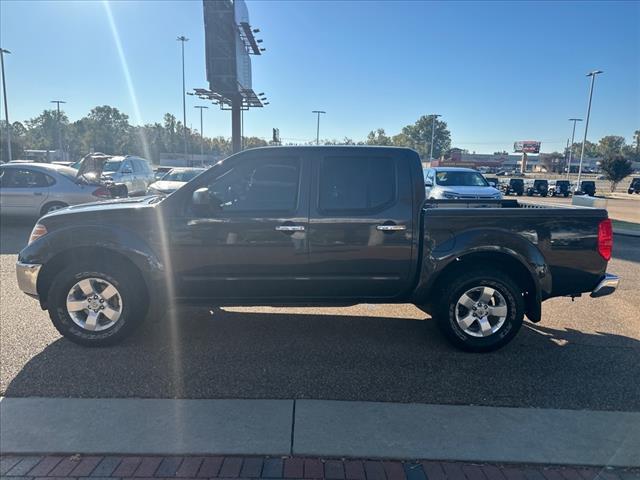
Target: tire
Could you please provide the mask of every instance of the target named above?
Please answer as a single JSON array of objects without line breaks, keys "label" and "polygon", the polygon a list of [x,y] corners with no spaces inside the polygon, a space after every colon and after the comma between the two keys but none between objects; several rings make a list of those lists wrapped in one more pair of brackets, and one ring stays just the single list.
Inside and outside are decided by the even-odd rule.
[{"label": "tire", "polygon": [[[434,317],[440,329],[451,344],[462,350],[472,352],[488,352],[496,350],[504,346],[512,340],[522,326],[525,307],[521,289],[513,279],[499,271],[484,269],[477,269],[452,278],[440,290],[440,299],[434,307]],[[487,315],[484,322],[474,316],[474,311],[460,303],[464,298],[476,308],[484,313],[493,311],[501,314],[507,308],[503,320],[501,316]],[[490,293],[494,291],[488,302],[484,302],[481,294],[485,292]],[[482,332],[482,325],[488,325],[493,331]],[[464,325],[465,318],[469,322],[466,332],[460,322]],[[480,305],[475,300],[481,300]]]},{"label": "tire", "polygon": [[547,197],[548,195],[548,193],[542,193],[541,196],[543,197]]},{"label": "tire", "polygon": [[51,202],[46,204],[42,207],[40,214],[40,216],[43,216],[56,210],[63,209],[61,208],[65,208],[69,205],[63,202]]},{"label": "tire", "polygon": [[517,196],[521,196],[524,194],[522,192],[518,192],[517,195]]},{"label": "tire", "polygon": [[569,193],[564,193],[564,197],[567,198],[569,195]]},{"label": "tire", "polygon": [[[48,294],[48,307],[49,315],[56,329],[64,336],[75,343],[86,346],[96,347],[110,345],[120,342],[142,323],[146,315],[149,304],[146,293],[135,275],[131,275],[130,270],[116,262],[110,265],[81,263],[72,264],[57,275],[54,279]],[[106,309],[93,313],[95,317],[93,329],[88,327],[90,309],[71,311],[67,307],[69,298],[73,302],[91,302],[97,308],[101,306]],[[117,294],[107,297],[113,290],[104,295],[105,304],[96,300],[86,300],[94,294],[104,294],[109,283],[115,290]],[[83,279],[83,287],[88,279],[93,291],[88,297],[84,293],[83,288],[76,287]],[[112,318],[114,311],[119,312],[115,322],[106,315],[107,310]],[[81,326],[83,316],[85,316],[85,326]],[[71,295],[72,290],[76,295]]]}]

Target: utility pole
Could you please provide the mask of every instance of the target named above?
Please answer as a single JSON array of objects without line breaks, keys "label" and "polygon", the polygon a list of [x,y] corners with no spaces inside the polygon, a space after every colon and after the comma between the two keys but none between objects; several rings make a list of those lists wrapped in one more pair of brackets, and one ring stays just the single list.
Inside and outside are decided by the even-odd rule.
[{"label": "utility pole", "polygon": [[569,178],[572,159],[572,153],[574,141],[576,126],[577,121],[582,121],[582,119],[576,118],[570,118],[569,121],[573,121],[573,125],[571,141],[569,150],[569,154],[567,170],[567,181]]},{"label": "utility pole", "polygon": [[311,112],[317,114],[317,130],[316,141],[316,145],[319,145],[319,135],[320,119],[320,115],[322,114],[326,114],[326,112],[324,111],[319,111],[315,110]]},{"label": "utility pole", "polygon": [[595,77],[599,74],[604,72],[599,70],[594,70],[586,75],[587,77],[591,76],[591,81],[589,97],[587,115],[586,117],[584,134],[581,151],[577,183],[578,190],[580,187],[583,159],[585,148],[590,117],[590,112],[591,108],[593,91],[594,87]]},{"label": "utility pole", "polygon": [[441,116],[442,115],[437,114],[433,114],[431,115],[432,119],[432,132],[431,137],[430,152],[429,161],[431,162],[433,159],[433,146],[434,142],[435,124],[437,120],[437,118]]},{"label": "utility pole", "polygon": [[4,68],[4,54],[10,54],[11,52],[5,49],[0,48],[0,59],[2,79],[3,90],[4,104],[5,115],[6,129],[7,147],[8,153],[8,161],[12,161],[11,136],[11,129],[9,121],[8,113],[8,109],[6,87],[6,80]]},{"label": "utility pole", "polygon": [[182,86],[183,108],[183,124],[184,142],[184,146],[185,162],[187,157],[187,137],[186,114],[186,97],[185,74],[184,43],[189,40],[189,39],[183,35],[176,38],[181,42],[182,60]]},{"label": "utility pole", "polygon": [[57,123],[58,149],[61,154],[63,150],[62,144],[61,123],[60,103],[65,104],[66,102],[67,101],[58,100],[54,100],[49,102],[57,104]]},{"label": "utility pole", "polygon": [[[201,145],[201,156],[204,156],[204,145],[203,124],[203,110],[209,108],[206,106],[201,106],[200,105],[193,107],[200,110],[200,123]],[[201,158],[201,162],[205,161],[203,160],[205,159]]]}]

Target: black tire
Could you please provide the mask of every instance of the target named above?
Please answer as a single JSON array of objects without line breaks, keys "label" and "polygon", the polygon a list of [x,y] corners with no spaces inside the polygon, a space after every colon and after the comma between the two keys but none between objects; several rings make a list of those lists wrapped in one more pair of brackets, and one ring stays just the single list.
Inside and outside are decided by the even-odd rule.
[{"label": "black tire", "polygon": [[569,193],[564,193],[564,197],[567,198],[569,195]]},{"label": "black tire", "polygon": [[542,193],[541,196],[543,197],[547,197],[548,195],[548,193]]},{"label": "black tire", "polygon": [[[110,265],[100,264],[77,263],[71,265],[59,273],[54,279],[48,294],[48,309],[49,315],[56,329],[64,336],[75,343],[86,346],[96,347],[111,345],[121,341],[143,322],[147,312],[149,302],[144,288],[136,275],[132,275],[126,266],[122,266],[118,261]],[[100,331],[93,331],[85,329],[75,323],[67,311],[66,302],[68,293],[74,285],[81,280],[88,278],[104,279],[113,285],[122,299],[122,310],[119,318],[110,328]]]},{"label": "black tire", "polygon": [[42,208],[39,216],[43,216],[49,213],[62,208],[65,208],[69,205],[63,202],[52,202],[45,204]]},{"label": "black tire", "polygon": [[[496,350],[504,346],[512,340],[522,326],[525,307],[521,289],[515,281],[507,275],[499,271],[484,269],[477,269],[451,278],[447,284],[442,286],[440,293],[440,299],[434,307],[434,317],[440,329],[449,341],[456,347],[462,350],[472,352],[488,352]],[[503,324],[496,332],[485,337],[475,337],[465,332],[458,324],[456,317],[456,311],[458,302],[464,293],[474,288],[483,286],[492,288],[501,294],[506,303],[507,314]]]},{"label": "black tire", "polygon": [[521,196],[524,194],[522,192],[518,192],[517,195],[517,196]]}]

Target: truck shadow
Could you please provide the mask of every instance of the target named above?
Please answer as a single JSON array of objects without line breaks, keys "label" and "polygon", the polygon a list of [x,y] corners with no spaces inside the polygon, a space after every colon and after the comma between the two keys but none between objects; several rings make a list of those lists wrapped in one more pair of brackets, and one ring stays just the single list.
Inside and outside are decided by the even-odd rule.
[{"label": "truck shadow", "polygon": [[589,334],[573,330],[559,330],[527,323],[514,341],[502,350],[489,354],[471,354],[458,351],[449,346],[438,332],[434,321],[360,316],[245,312],[181,308],[173,310],[163,321],[152,320],[122,344],[108,348],[91,349],[78,346],[64,339],[58,339],[32,358],[8,384],[5,395],[14,396],[189,398],[303,398],[584,409],[640,410],[640,365],[637,361],[640,351],[640,342],[632,338],[604,333]]},{"label": "truck shadow", "polygon": [[16,254],[26,246],[33,226],[36,220],[32,219],[15,219],[0,217],[0,254]]}]

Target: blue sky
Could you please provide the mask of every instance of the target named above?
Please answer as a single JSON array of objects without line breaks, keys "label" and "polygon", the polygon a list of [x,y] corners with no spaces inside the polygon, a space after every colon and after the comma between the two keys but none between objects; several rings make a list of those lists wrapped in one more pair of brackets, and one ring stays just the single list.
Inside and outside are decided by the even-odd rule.
[{"label": "blue sky", "polygon": [[[569,117],[585,117],[588,91],[587,71],[597,68],[605,71],[596,82],[589,137],[593,142],[606,134],[624,135],[629,143],[634,130],[640,128],[640,2],[550,2],[282,1],[248,1],[251,24],[259,28],[267,50],[262,57],[253,57],[254,90],[267,93],[271,105],[245,114],[245,134],[269,138],[273,127],[278,127],[285,141],[307,141],[315,138],[315,108],[328,111],[321,124],[321,137],[364,139],[369,131],[382,126],[391,135],[423,114],[440,113],[448,123],[453,145],[479,152],[510,149],[515,140],[541,139],[544,151],[562,150],[570,133]],[[180,52],[176,36],[183,34],[191,39],[186,45],[187,89],[206,86],[202,3],[198,1],[116,1],[109,4],[129,71],[130,88],[104,4],[97,1],[30,2],[16,0],[0,2],[0,43],[13,53],[5,57],[11,121],[24,120],[39,114],[54,99],[66,100],[65,110],[72,120],[78,119],[96,105],[109,104],[129,114],[132,123],[160,121],[166,111],[182,118]],[[205,113],[205,135],[230,135],[230,114],[212,105]],[[199,129],[198,99],[187,97],[187,123]],[[135,92],[139,116],[130,92]]]}]

